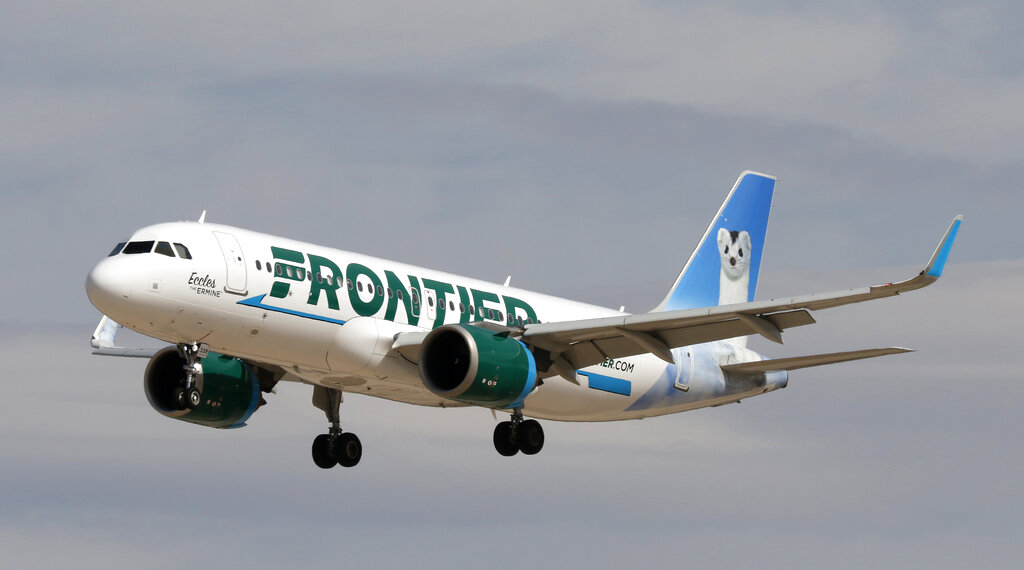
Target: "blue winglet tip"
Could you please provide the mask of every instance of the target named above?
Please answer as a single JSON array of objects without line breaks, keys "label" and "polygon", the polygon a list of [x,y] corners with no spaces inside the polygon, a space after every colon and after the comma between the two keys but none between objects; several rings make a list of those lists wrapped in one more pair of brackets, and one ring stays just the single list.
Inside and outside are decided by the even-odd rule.
[{"label": "blue winglet tip", "polygon": [[929,276],[937,278],[941,276],[953,244],[964,219],[964,215],[958,215],[953,221],[935,252],[925,272]]}]

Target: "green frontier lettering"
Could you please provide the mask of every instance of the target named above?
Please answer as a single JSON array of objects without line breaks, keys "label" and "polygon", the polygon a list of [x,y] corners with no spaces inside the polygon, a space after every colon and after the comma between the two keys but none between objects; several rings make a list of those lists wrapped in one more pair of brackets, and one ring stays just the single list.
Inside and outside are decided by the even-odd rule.
[{"label": "green frontier lettering", "polygon": [[[375,316],[384,309],[383,319],[391,321],[399,320],[399,301],[404,311],[405,321],[413,325],[435,328],[444,325],[448,309],[449,295],[457,295],[464,310],[459,311],[459,322],[463,324],[479,320],[496,320],[503,302],[507,325],[516,325],[521,321],[538,322],[536,312],[530,304],[517,298],[459,286],[436,280],[408,275],[408,286],[394,271],[384,270],[384,280],[370,268],[358,263],[349,263],[344,274],[338,265],[330,259],[285,248],[273,246],[271,251],[274,261],[274,279],[269,296],[284,299],[290,294],[292,283],[300,283],[311,277],[307,305],[319,306],[323,297],[331,310],[342,310],[337,291],[346,285],[345,274],[352,286],[348,287],[348,300],[354,312],[360,316]],[[425,290],[433,291],[436,304],[436,314],[433,323],[420,323]],[[369,280],[371,298],[367,301],[360,297],[358,283],[360,275]],[[390,295],[383,294],[385,279]],[[308,255],[309,269],[302,266]],[[471,305],[475,309],[473,314],[468,310]]]},{"label": "green frontier lettering", "polygon": [[436,318],[431,328],[436,328],[444,324],[447,304],[446,294],[450,293],[454,293],[454,289],[452,285],[447,283],[437,281],[425,278],[422,280],[424,288],[434,290],[436,294],[437,304]]},{"label": "green frontier lettering", "polygon": [[466,288],[462,286],[457,286],[460,301],[465,309],[460,311],[460,323],[464,324],[470,322],[472,315],[470,314],[468,309],[471,304],[468,292]]},{"label": "green frontier lettering", "polygon": [[[332,310],[339,310],[339,304],[336,291],[341,285],[343,277],[341,270],[332,260],[312,254],[308,254],[313,278],[307,303],[311,305],[319,304],[320,292],[324,293],[327,299],[328,305]],[[328,274],[325,269],[330,270]]]},{"label": "green frontier lettering", "polygon": [[518,318],[533,323],[539,323],[535,310],[526,302],[516,298],[505,295],[504,300],[509,324],[516,324]]},{"label": "green frontier lettering", "polygon": [[414,324],[418,322],[420,311],[419,301],[421,294],[418,278],[408,275],[411,292],[392,271],[385,270],[385,276],[389,288],[393,290],[393,295],[388,298],[387,308],[384,316],[384,320],[395,321],[399,299],[403,304],[408,324]]},{"label": "green frontier lettering", "polygon": [[[285,279],[293,281],[303,281],[305,278],[305,268],[300,265],[294,265],[275,262],[275,276],[280,279]],[[305,261],[302,253],[297,251],[284,248],[275,247],[271,247],[272,255],[274,259],[286,261],[301,264]],[[275,281],[272,286],[270,296],[277,298],[286,298],[290,289],[290,283],[282,281]]]},{"label": "green frontier lettering", "polygon": [[476,308],[476,314],[474,320],[492,319],[489,313],[489,311],[493,309],[484,305],[484,301],[490,301],[494,303],[499,303],[500,299],[497,294],[471,289],[474,304]]},{"label": "green frontier lettering", "polygon": [[379,277],[372,271],[368,268],[358,263],[350,263],[347,268],[348,278],[352,280],[354,285],[356,283],[359,275],[365,275],[371,280],[371,288],[374,293],[371,301],[363,301],[359,295],[359,288],[355,286],[349,289],[349,299],[354,311],[361,316],[374,316],[380,309],[383,305],[384,300],[384,296],[376,294],[377,289],[382,287],[382,283]]}]

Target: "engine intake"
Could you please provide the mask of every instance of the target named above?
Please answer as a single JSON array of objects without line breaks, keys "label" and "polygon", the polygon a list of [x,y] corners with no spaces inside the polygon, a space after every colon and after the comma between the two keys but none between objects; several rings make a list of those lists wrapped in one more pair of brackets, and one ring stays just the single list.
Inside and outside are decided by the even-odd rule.
[{"label": "engine intake", "polygon": [[426,336],[420,348],[419,367],[421,379],[428,389],[439,396],[474,405],[503,409],[521,407],[525,398],[536,386],[537,371],[534,357],[526,345],[519,341],[483,328],[470,325],[445,325],[434,330]]},{"label": "engine intake", "polygon": [[164,416],[209,427],[224,428],[235,428],[244,426],[246,421],[259,406],[261,392],[258,378],[249,365],[239,359],[211,352],[200,361],[201,371],[195,382],[202,395],[202,403],[195,410],[179,409],[174,395],[175,389],[183,385],[185,377],[185,361],[175,347],[168,347],[157,353],[150,361],[144,374],[144,389],[151,406]]}]

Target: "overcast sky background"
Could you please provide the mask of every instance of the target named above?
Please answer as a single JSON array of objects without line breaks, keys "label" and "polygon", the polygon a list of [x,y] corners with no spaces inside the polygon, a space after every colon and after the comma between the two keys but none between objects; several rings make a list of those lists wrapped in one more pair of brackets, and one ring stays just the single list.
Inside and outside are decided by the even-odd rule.
[{"label": "overcast sky background", "polygon": [[[0,406],[0,550],[11,567],[179,567],[184,564],[274,567],[300,565],[523,568],[575,564],[606,568],[689,564],[707,567],[1019,567],[1024,548],[1022,367],[1017,356],[1024,268],[1018,219],[1024,206],[1024,54],[1019,47],[1024,10],[1012,2],[634,2],[309,2],[300,7],[264,2],[0,2],[0,192],[3,196],[0,264],[7,300],[0,321],[0,354],[7,366]],[[430,410],[353,396],[342,407],[343,426],[364,441],[364,459],[356,469],[321,471],[309,459],[309,443],[327,426],[305,386],[283,385],[245,429],[223,432],[171,421],[150,410],[140,385],[144,361],[90,356],[87,340],[99,315],[84,296],[84,274],[117,242],[142,225],[208,214],[207,219],[501,282],[510,272],[517,286],[642,313],[658,303],[737,175],[746,168],[779,176],[758,298],[826,291],[901,279],[918,271],[956,213],[967,219],[942,282],[905,297],[818,313],[818,325],[790,331],[784,348],[757,341],[752,345],[774,357],[890,345],[916,347],[918,353],[792,373],[788,389],[731,406],[642,421],[605,424],[545,423],[548,444],[538,457],[501,458],[490,445],[493,420],[485,410]]]}]

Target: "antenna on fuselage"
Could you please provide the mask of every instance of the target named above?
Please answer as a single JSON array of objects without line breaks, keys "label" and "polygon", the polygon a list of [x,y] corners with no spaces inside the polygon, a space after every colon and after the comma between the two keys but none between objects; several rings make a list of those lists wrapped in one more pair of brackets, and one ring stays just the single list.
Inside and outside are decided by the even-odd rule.
[{"label": "antenna on fuselage", "polygon": [[201,224],[205,222],[205,219],[207,211],[205,210],[203,210],[197,222]]},{"label": "antenna on fuselage", "polygon": [[511,279],[511,275],[509,275],[506,279],[504,283],[504,287],[509,287]]}]

